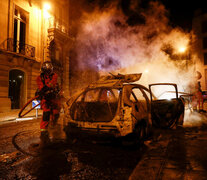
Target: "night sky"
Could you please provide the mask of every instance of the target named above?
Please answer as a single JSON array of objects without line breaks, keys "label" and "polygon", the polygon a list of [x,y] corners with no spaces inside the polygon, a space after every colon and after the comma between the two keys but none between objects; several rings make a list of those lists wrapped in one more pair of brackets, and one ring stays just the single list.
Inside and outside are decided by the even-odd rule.
[{"label": "night sky", "polygon": [[[180,27],[187,31],[190,31],[192,28],[192,20],[194,16],[194,12],[198,9],[201,9],[203,13],[204,12],[207,12],[206,0],[161,0],[120,0],[122,5],[122,8],[125,9],[127,8],[127,4],[137,4],[134,2],[138,2],[139,6],[139,7],[144,9],[147,8],[150,1],[157,1],[162,3],[165,7],[168,12],[167,15],[168,16],[170,25],[173,27],[179,26]],[[137,13],[139,10],[139,8],[136,9],[138,10]]]},{"label": "night sky", "polygon": [[[171,26],[174,27],[178,26],[182,28],[187,31],[190,31],[192,27],[192,19],[194,15],[195,10],[201,8],[205,12],[207,12],[207,6],[205,5],[206,0],[79,0],[81,5],[90,11],[95,7],[99,6],[101,8],[106,8],[110,4],[116,2],[118,6],[118,8],[122,8],[123,11],[125,15],[129,17],[129,21],[128,23],[132,25],[136,25],[144,23],[142,18],[139,13],[141,11],[148,7],[149,2],[152,1],[158,1],[162,3],[165,7],[168,12],[168,16],[170,21]],[[72,1],[73,3],[77,3],[77,1],[73,0]]]},{"label": "night sky", "polygon": [[190,31],[192,27],[192,21],[194,14],[195,10],[200,9],[202,9],[202,12],[207,12],[206,0],[191,0],[193,1],[187,0],[161,0],[161,1],[169,12],[169,16],[170,22],[172,25],[173,26],[179,26],[185,30]]}]

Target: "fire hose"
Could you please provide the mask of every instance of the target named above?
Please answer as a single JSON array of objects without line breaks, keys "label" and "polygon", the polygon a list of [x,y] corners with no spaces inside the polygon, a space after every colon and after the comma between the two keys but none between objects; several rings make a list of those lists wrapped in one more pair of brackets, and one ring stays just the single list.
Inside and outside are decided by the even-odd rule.
[{"label": "fire hose", "polygon": [[32,98],[24,105],[20,111],[18,116],[20,117],[18,118],[22,118],[23,117],[31,111],[41,104],[42,103],[38,103],[33,107],[27,111],[23,114],[22,114],[26,107],[34,100],[39,98],[40,97],[44,97],[51,94],[51,93],[56,94],[57,97],[60,93],[61,91],[59,88],[58,90],[50,89],[48,87],[46,88],[42,88],[42,90],[38,92],[36,96]]},{"label": "fire hose", "polygon": [[23,114],[22,114],[25,109],[33,100],[37,99],[40,95],[38,95],[32,98],[23,106],[18,115],[19,118],[22,118],[23,117],[34,109],[41,104],[39,103],[37,104],[31,108]]}]

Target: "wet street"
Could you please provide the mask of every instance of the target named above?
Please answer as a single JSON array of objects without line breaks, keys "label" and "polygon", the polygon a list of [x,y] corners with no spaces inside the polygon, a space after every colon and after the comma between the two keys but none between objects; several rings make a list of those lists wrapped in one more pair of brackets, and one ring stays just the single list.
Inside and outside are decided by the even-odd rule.
[{"label": "wet street", "polygon": [[131,179],[144,179],[157,180],[161,179],[165,180],[172,179],[192,179],[190,180],[203,179],[201,180],[207,179],[207,156],[206,152],[207,148],[207,127],[195,127],[193,128],[188,128],[180,129],[169,131],[164,131],[161,133],[163,137],[160,138],[157,143],[152,143],[152,147],[149,143],[148,152],[144,156],[135,169],[130,178]]},{"label": "wet street", "polygon": [[51,145],[47,148],[41,151],[38,150],[37,145],[39,141],[39,119],[35,120],[14,122],[0,125],[0,179],[77,179],[128,179],[132,180],[137,179],[155,180],[162,179],[185,179],[200,180],[207,179],[207,129],[205,125],[193,127],[187,127],[169,130],[160,130],[158,129],[153,132],[153,137],[149,139],[141,146],[132,146],[126,143],[122,144],[112,144],[108,142],[85,141],[75,140],[66,140],[61,124],[55,129],[50,129],[50,136],[52,140]]}]

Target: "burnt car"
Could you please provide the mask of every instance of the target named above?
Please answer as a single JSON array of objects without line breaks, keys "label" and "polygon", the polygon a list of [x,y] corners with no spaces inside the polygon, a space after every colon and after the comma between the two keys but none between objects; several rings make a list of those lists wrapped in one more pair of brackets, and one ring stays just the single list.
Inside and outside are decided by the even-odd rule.
[{"label": "burnt car", "polygon": [[[64,117],[65,125],[65,131],[68,137],[72,138],[85,137],[89,138],[90,137],[100,138],[101,137],[120,138],[132,140],[135,142],[140,142],[148,135],[153,125],[160,127],[165,127],[170,128],[176,125],[180,117],[177,117],[184,113],[183,104],[178,96],[170,100],[169,99],[158,100],[153,94],[151,86],[150,89],[140,84],[132,83],[139,80],[142,74],[133,74],[123,75],[119,74],[117,75],[105,76],[98,81],[89,85],[89,86],[76,94],[67,101],[67,104]],[[175,93],[177,96],[177,88],[176,84],[164,84],[175,88]]]}]

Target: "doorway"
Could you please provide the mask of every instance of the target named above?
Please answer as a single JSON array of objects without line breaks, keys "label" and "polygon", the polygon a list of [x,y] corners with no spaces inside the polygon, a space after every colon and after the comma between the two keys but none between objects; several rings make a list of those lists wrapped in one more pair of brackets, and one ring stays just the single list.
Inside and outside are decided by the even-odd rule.
[{"label": "doorway", "polygon": [[24,93],[25,95],[24,88],[24,72],[20,70],[14,69],[9,72],[9,97],[11,100],[11,109],[18,109],[23,106],[24,100]]}]

